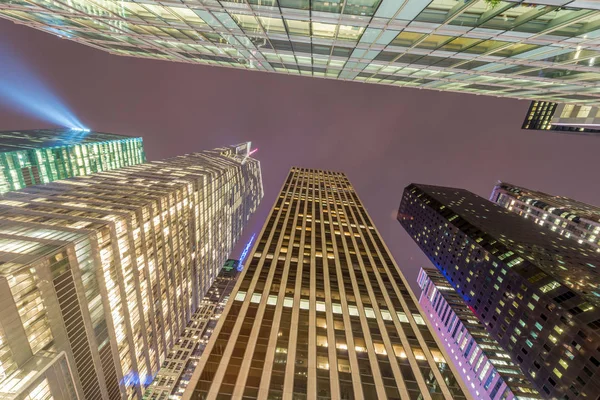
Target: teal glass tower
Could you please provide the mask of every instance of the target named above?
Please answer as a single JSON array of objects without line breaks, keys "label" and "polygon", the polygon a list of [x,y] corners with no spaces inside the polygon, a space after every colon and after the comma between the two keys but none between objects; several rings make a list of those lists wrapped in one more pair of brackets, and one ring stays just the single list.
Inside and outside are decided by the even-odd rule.
[{"label": "teal glass tower", "polygon": [[57,180],[70,178],[139,164],[145,162],[145,156],[142,138],[97,132],[81,129],[40,129],[38,130],[12,131],[0,132],[0,194],[21,189],[28,186],[48,183]]}]

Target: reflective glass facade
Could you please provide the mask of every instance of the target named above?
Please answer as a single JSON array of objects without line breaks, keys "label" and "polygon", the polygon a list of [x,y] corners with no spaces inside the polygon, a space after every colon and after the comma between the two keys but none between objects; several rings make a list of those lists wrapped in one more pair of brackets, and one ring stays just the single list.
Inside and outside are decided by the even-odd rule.
[{"label": "reflective glass facade", "polygon": [[239,261],[230,259],[226,262],[212,285],[198,307],[180,338],[170,351],[161,368],[151,384],[144,393],[144,400],[165,400],[179,399],[187,387],[190,379],[222,313],[239,276]]},{"label": "reflective glass facade", "polygon": [[136,138],[120,135],[69,129],[42,129],[23,131],[8,131],[0,132],[0,194],[38,184],[44,184],[57,180],[86,175],[137,164],[145,162],[145,154],[143,148],[142,138]]},{"label": "reflective glass facade", "polygon": [[518,366],[512,362],[511,358],[485,329],[485,325],[481,323],[465,303],[462,298],[439,271],[435,269],[421,269],[418,278],[418,283],[422,290],[419,302],[446,350],[450,359],[465,381],[472,397],[479,400],[511,400],[542,399],[537,391],[524,375]]},{"label": "reflective glass facade", "polygon": [[24,24],[116,54],[183,62],[217,65],[255,70],[440,90],[560,102],[597,103],[600,97],[597,38],[600,34],[600,3],[594,0],[562,0],[498,1],[496,7],[483,0],[235,0],[225,1],[207,0],[157,1],[77,0],[66,2],[47,0],[0,0],[0,16]]},{"label": "reflective glass facade", "polygon": [[184,399],[369,399],[465,399],[467,390],[456,378],[455,372],[446,361],[447,357],[421,313],[416,300],[349,181],[343,173],[300,168],[292,168],[250,255],[223,314],[184,395]]},{"label": "reflective glass facade", "polygon": [[521,129],[536,130],[548,130],[585,135],[600,135],[600,110],[597,106],[566,104],[560,104],[544,101],[532,101]]},{"label": "reflective glass facade", "polygon": [[35,373],[23,373],[36,356],[64,351],[79,398],[88,400],[139,399],[183,330],[230,253],[250,215],[255,211],[263,194],[259,161],[249,158],[250,142],[239,146],[222,148],[55,182],[5,194],[0,200],[0,391],[13,392],[29,384]]},{"label": "reflective glass facade", "polygon": [[549,230],[467,190],[414,184],[405,188],[398,215],[398,220],[436,267],[440,270],[493,337],[511,357],[544,397],[570,400],[596,398],[600,393],[600,257],[597,252]]},{"label": "reflective glass facade", "polygon": [[503,182],[499,182],[493,189],[490,199],[499,205],[554,232],[577,241],[580,245],[589,246],[596,252],[600,252],[600,207],[590,205],[565,197],[552,195]]}]

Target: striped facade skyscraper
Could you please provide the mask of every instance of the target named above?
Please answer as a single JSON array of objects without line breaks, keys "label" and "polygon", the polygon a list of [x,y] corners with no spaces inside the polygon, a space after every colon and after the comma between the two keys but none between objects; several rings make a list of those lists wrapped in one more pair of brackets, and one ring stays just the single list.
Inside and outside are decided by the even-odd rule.
[{"label": "striped facade skyscraper", "polygon": [[447,357],[419,309],[417,301],[349,181],[343,173],[301,168],[292,168],[260,234],[228,303],[184,395],[184,399],[342,399],[346,400],[397,399],[466,399],[467,388],[457,379],[458,374],[447,362]]},{"label": "striped facade skyscraper", "polygon": [[59,398],[95,400],[138,399],[180,335],[233,248],[247,220],[256,209],[263,194],[260,166],[257,160],[250,158],[250,142],[238,146],[216,149],[28,188],[7,194],[0,199],[0,398],[20,399],[30,395],[37,399]]}]

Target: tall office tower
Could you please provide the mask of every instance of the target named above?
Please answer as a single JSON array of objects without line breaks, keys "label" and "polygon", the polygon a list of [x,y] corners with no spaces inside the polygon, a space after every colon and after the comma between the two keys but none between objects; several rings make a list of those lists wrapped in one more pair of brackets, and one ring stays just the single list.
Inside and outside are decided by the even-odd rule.
[{"label": "tall office tower", "polygon": [[142,139],[113,134],[95,132],[79,129],[45,129],[41,130],[13,131],[0,132],[0,194],[38,184],[44,184],[57,180],[90,174],[142,163],[145,161]]},{"label": "tall office tower", "polygon": [[161,368],[151,384],[144,393],[144,399],[155,400],[180,398],[188,385],[190,379],[198,364],[199,359],[202,354],[223,311],[239,275],[240,261],[229,259],[225,264],[192,317],[180,338],[170,351]]},{"label": "tall office tower", "polygon": [[64,352],[67,369],[57,360],[54,369],[66,372],[55,380],[68,382],[72,374],[76,396],[62,396],[56,392],[61,387],[46,374],[47,386],[55,398],[76,398],[90,400],[139,399],[151,376],[155,375],[169,350],[179,337],[231,251],[251,213],[255,211],[263,192],[259,162],[249,157],[250,143],[234,147],[222,148],[51,183],[5,194],[0,200],[0,393],[21,399],[34,392],[22,392],[28,388],[37,388],[44,383],[41,375],[46,367],[37,358],[57,358]]},{"label": "tall office tower", "polygon": [[533,221],[539,225],[566,237],[575,240],[580,244],[590,246],[595,252],[600,252],[600,207],[590,205],[565,197],[552,195],[502,182],[498,182],[491,193],[490,200],[505,208]]},{"label": "tall office tower", "polygon": [[549,130],[586,135],[600,135],[600,108],[596,106],[584,106],[569,104],[560,104],[544,101],[532,101],[521,129],[536,130]]},{"label": "tall office tower", "polygon": [[481,323],[465,303],[462,298],[437,269],[421,269],[419,273],[418,282],[422,290],[419,302],[424,312],[444,346],[447,353],[466,383],[473,398],[480,400],[488,400],[501,399],[507,400],[520,399],[540,399],[539,393],[527,379],[518,366],[511,361],[510,357],[486,330],[485,325]]},{"label": "tall office tower", "polygon": [[423,251],[473,310],[492,336],[511,356],[513,362],[517,363],[543,396],[559,399],[596,399],[600,394],[600,281],[598,273],[600,254],[580,245],[466,190],[415,184],[411,184],[405,189],[398,213],[398,220]]},{"label": "tall office tower", "polygon": [[597,104],[600,97],[597,41],[600,6],[596,0],[556,0],[500,1],[493,5],[494,0],[274,0],[170,2],[151,0],[140,2],[113,0],[81,0],[48,4],[47,0],[0,0],[0,17],[115,54],[155,59],[233,67],[243,69],[429,89],[546,101]]},{"label": "tall office tower", "polygon": [[459,382],[419,310],[416,300],[347,178],[343,173],[299,168],[292,168],[250,255],[233,293],[184,395],[184,399],[442,399],[465,399],[466,388]]}]

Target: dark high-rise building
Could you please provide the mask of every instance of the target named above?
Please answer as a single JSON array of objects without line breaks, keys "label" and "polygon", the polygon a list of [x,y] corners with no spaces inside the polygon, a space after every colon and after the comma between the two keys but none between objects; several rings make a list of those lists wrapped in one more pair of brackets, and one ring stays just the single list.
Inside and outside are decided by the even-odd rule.
[{"label": "dark high-rise building", "polygon": [[484,324],[479,321],[464,301],[461,295],[453,288],[440,271],[436,269],[423,269],[419,271],[418,282],[422,290],[419,302],[423,309],[426,318],[430,321],[452,362],[459,371],[474,399],[483,400],[504,399],[502,400],[540,399],[539,394],[506,352],[491,336],[487,331]]},{"label": "dark high-rise building", "polygon": [[13,131],[0,132],[0,194],[33,185],[45,184],[57,180],[80,176],[138,164],[145,162],[142,138],[106,133],[92,132],[82,129],[41,129],[37,130]]},{"label": "dark high-rise building", "polygon": [[536,130],[544,130],[559,131],[563,133],[568,133],[586,135],[600,135],[600,110],[597,106],[587,105],[560,104],[554,102],[533,100],[531,103],[521,129]]},{"label": "dark high-rise building", "polygon": [[553,195],[503,182],[498,182],[491,193],[490,200],[505,208],[533,221],[537,224],[586,246],[590,246],[595,252],[600,252],[600,207],[587,204],[566,197]]},{"label": "dark high-rise building", "polygon": [[468,191],[460,189],[411,184],[405,189],[398,215],[398,220],[438,269],[442,272],[500,345],[507,351],[544,396],[563,399],[596,399],[600,394],[600,282],[599,274],[600,258],[592,249],[580,245]]},{"label": "dark high-rise building", "polygon": [[169,352],[161,368],[152,383],[144,393],[144,399],[151,400],[177,399],[181,397],[185,390],[202,354],[223,311],[239,275],[240,260],[229,259],[224,264],[220,272],[199,305],[180,338]]},{"label": "dark high-rise building", "polygon": [[416,299],[394,261],[349,181],[343,173],[299,168],[292,168],[250,255],[233,293],[184,395],[186,399],[466,399],[467,388],[457,379],[458,373],[447,362],[447,357],[421,313]]}]

